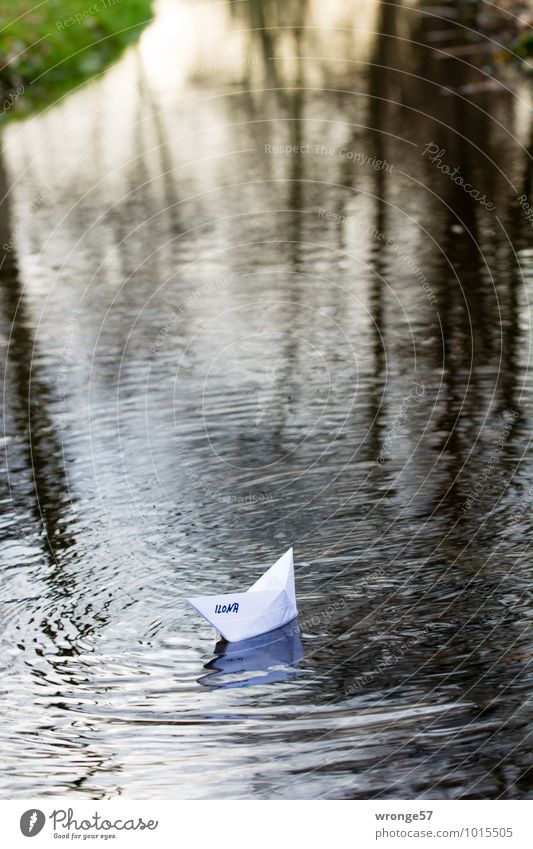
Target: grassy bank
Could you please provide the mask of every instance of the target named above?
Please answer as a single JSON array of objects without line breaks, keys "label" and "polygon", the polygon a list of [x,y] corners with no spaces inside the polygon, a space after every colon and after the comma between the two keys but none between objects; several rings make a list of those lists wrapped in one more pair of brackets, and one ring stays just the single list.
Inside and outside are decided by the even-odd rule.
[{"label": "grassy bank", "polygon": [[39,6],[38,0],[12,0],[0,5],[0,117],[10,112],[25,112],[46,103],[99,72],[119,55],[123,48],[137,39],[144,26],[152,17],[151,0],[47,0]]}]

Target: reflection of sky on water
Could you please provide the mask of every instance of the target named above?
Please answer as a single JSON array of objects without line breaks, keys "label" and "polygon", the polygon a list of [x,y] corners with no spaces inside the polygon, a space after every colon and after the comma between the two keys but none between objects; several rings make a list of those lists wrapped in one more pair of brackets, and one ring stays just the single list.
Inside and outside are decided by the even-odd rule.
[{"label": "reflection of sky on water", "polygon": [[297,619],[283,627],[247,640],[229,643],[221,641],[215,646],[215,657],[204,666],[209,672],[197,680],[205,687],[222,688],[246,687],[256,684],[268,684],[283,681],[295,674],[297,664],[304,656]]}]

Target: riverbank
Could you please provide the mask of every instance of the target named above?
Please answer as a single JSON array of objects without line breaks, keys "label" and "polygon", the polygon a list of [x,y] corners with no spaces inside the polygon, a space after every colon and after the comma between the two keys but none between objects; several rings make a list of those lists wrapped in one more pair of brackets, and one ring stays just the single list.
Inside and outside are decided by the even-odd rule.
[{"label": "riverbank", "polygon": [[1,100],[0,117],[9,112],[23,114],[57,97],[101,71],[120,54],[125,47],[136,40],[144,27],[153,17],[151,0],[49,0],[45,4],[35,7],[33,0],[19,0],[16,11],[13,7],[0,9],[0,96]]}]

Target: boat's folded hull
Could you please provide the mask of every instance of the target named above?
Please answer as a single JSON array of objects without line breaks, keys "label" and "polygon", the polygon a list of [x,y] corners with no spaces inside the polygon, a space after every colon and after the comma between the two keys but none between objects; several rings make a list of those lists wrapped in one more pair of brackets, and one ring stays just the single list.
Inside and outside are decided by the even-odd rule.
[{"label": "boat's folded hull", "polygon": [[188,598],[189,604],[202,616],[229,642],[248,639],[270,631],[285,625],[298,615],[295,596],[293,558],[292,547],[246,592],[240,592]]},{"label": "boat's folded hull", "polygon": [[297,610],[285,591],[281,591],[237,593],[221,595],[194,597],[187,599],[193,608],[201,615],[229,642],[247,639],[280,627],[295,618]]}]

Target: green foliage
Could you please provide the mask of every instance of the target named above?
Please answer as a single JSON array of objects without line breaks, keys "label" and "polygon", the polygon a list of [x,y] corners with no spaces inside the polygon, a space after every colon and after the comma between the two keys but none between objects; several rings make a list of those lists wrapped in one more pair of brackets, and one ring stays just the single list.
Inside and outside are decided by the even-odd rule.
[{"label": "green foliage", "polygon": [[529,33],[525,33],[511,48],[517,56],[523,59],[533,56],[533,34]]},{"label": "green foliage", "polygon": [[122,49],[136,39],[145,25],[152,17],[151,0],[47,0],[39,5],[39,0],[2,0],[0,7],[0,94],[3,98],[23,85],[25,95],[18,100],[17,108],[29,109],[44,99],[55,97],[97,73],[118,56]]}]

